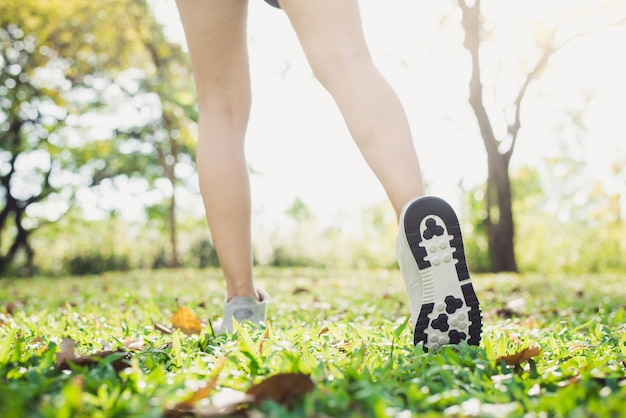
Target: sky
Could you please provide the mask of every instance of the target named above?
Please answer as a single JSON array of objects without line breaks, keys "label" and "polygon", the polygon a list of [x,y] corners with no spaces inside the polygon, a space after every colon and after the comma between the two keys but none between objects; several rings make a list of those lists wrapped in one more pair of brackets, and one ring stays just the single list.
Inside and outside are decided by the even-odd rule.
[{"label": "sky", "polygon": [[[383,190],[359,154],[331,97],[314,78],[284,12],[266,5],[263,0],[250,0],[248,35],[253,97],[246,149],[249,163],[256,173],[251,177],[253,206],[257,223],[276,222],[296,198],[301,199],[322,222],[332,223],[333,219],[354,217],[365,207],[387,201]],[[486,156],[467,100],[468,56],[461,46],[462,36],[458,14],[450,13],[449,3],[408,0],[362,0],[360,4],[365,33],[375,63],[398,94],[406,110],[429,193],[444,197],[459,209],[462,184],[467,190],[486,179]],[[626,30],[622,27],[577,40],[554,56],[539,82],[532,86],[522,114],[523,127],[512,163],[513,167],[537,163],[543,158],[566,149],[588,162],[590,176],[601,178],[617,193],[626,194],[625,186],[609,176],[607,167],[617,156],[626,154],[626,135],[622,125],[626,112]],[[558,24],[564,6],[590,4],[584,0],[512,1],[484,3],[486,16],[497,23],[491,29],[503,39],[537,27],[532,24],[540,14],[545,23]],[[520,60],[529,45],[519,43],[484,52],[501,58],[499,65],[486,68],[484,76],[499,80],[492,99],[505,102],[519,84]],[[174,0],[155,0],[156,15],[165,25],[171,39],[185,44]],[[580,15],[558,29],[563,37],[598,26],[600,21],[590,15]],[[569,128],[567,114],[582,110],[586,129],[581,141],[581,131]],[[609,22],[612,16],[600,16]]]}]

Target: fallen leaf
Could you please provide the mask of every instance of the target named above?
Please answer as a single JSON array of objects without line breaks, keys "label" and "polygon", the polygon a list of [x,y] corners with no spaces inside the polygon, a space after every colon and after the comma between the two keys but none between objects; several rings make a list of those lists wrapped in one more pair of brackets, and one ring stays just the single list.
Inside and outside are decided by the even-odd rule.
[{"label": "fallen leaf", "polygon": [[503,361],[510,366],[514,366],[519,365],[541,354],[541,349],[535,346],[531,346],[526,348],[519,352],[515,354],[499,357],[496,361],[497,364],[499,364]]},{"label": "fallen leaf", "polygon": [[139,351],[143,349],[145,345],[144,341],[143,336],[141,336],[137,338],[127,338],[123,343],[123,345],[126,349],[135,351]]},{"label": "fallen leaf", "polygon": [[23,302],[19,301],[11,301],[13,302],[9,302],[4,305],[4,310],[7,315],[11,316],[19,309],[23,308]]},{"label": "fallen leaf", "polygon": [[72,359],[68,359],[59,365],[59,370],[71,370],[70,364],[74,364],[78,366],[89,368],[95,367],[100,364],[102,359],[107,359],[112,356],[118,357],[111,361],[111,365],[116,372],[118,373],[128,367],[130,358],[129,354],[123,351],[103,351],[95,354],[79,357]]},{"label": "fallen leaf", "polygon": [[207,398],[209,394],[213,391],[218,381],[219,375],[225,364],[227,358],[221,358],[215,366],[214,375],[205,386],[195,392],[187,399],[164,411],[164,416],[168,418],[175,418],[187,416],[193,416],[198,417],[228,415],[237,411],[237,408],[245,403],[251,402],[254,398],[241,392],[236,392],[240,395],[236,397],[232,396],[228,399],[219,396],[218,394],[211,398],[211,405],[196,405],[201,401]]},{"label": "fallen leaf", "polygon": [[71,370],[71,364],[88,368],[97,366],[103,359],[107,359],[111,356],[115,356],[118,357],[111,361],[111,365],[116,372],[119,372],[129,366],[128,360],[131,358],[128,353],[121,351],[104,351],[89,355],[77,357],[74,350],[75,341],[69,338],[63,338],[61,345],[61,351],[56,354],[56,365],[59,370]]},{"label": "fallen leaf", "polygon": [[507,307],[506,307],[496,310],[496,315],[501,318],[508,319],[512,319],[510,318],[521,316],[519,312]]},{"label": "fallen leaf", "polygon": [[254,396],[238,391],[226,388],[224,388],[211,397],[212,408],[199,408],[199,413],[203,416],[222,416],[235,417],[239,416],[248,417],[247,410],[252,402],[254,401]]},{"label": "fallen leaf", "polygon": [[170,328],[162,324],[156,323],[154,323],[154,326],[156,330],[164,334],[172,334],[174,331]]},{"label": "fallen leaf", "polygon": [[257,403],[264,400],[272,400],[288,409],[292,407],[295,401],[303,395],[312,392],[315,387],[313,382],[309,376],[301,373],[285,373],[272,376],[247,390],[245,394],[253,395]]},{"label": "fallen leaf", "polygon": [[230,418],[239,417],[250,417],[247,410],[254,398],[252,395],[248,395],[243,392],[236,391],[229,389],[223,389],[210,398],[210,404],[202,403],[191,408],[189,407],[185,408],[177,407],[164,410],[164,418],[170,418],[194,417],[201,418],[230,417]]},{"label": "fallen leaf", "polygon": [[207,385],[197,391],[190,397],[186,400],[178,404],[181,406],[193,406],[197,402],[202,399],[206,398],[210,392],[214,389],[218,381],[219,375],[225,364],[225,358],[221,358],[217,363],[215,367],[214,373],[214,377],[207,383]]},{"label": "fallen leaf", "polygon": [[202,326],[200,321],[196,315],[191,309],[184,306],[179,306],[178,310],[172,317],[172,326],[175,328],[180,330],[187,335],[200,334]]},{"label": "fallen leaf", "polygon": [[268,340],[270,328],[268,326],[265,331],[263,336],[259,344],[259,348],[258,352],[263,354],[263,350],[265,342]]},{"label": "fallen leaf", "polygon": [[60,347],[62,350],[56,353],[56,362],[57,368],[68,359],[75,359],[76,357],[74,349],[74,345],[75,343],[73,339],[67,338],[63,338]]}]

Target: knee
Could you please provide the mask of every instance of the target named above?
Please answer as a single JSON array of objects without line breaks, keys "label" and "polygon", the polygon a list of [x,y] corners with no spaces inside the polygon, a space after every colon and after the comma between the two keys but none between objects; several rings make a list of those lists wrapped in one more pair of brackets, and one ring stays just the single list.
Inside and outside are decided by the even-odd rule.
[{"label": "knee", "polygon": [[242,91],[240,90],[228,90],[221,87],[216,89],[198,89],[198,96],[197,101],[200,120],[215,119],[226,121],[238,120],[242,122],[247,120],[250,112],[251,102],[251,95],[249,90]]},{"label": "knee", "polygon": [[337,89],[347,85],[359,79],[370,70],[374,68],[372,60],[368,50],[348,48],[340,48],[318,51],[312,56],[308,58],[314,75],[319,82],[328,90],[332,93]]}]

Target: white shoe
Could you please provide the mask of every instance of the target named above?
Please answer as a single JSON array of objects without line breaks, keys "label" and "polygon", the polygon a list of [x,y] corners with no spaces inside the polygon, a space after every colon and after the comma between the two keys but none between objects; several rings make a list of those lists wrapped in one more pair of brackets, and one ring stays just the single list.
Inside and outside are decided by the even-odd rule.
[{"label": "white shoe", "polygon": [[411,311],[410,323],[414,331],[414,344],[422,344],[425,350],[436,350],[447,344],[458,344],[464,340],[471,345],[478,345],[481,337],[482,319],[478,300],[472,285],[466,262],[459,221],[451,206],[440,198],[429,196],[415,199],[407,203],[401,212],[396,248],[399,265],[407,290]]},{"label": "white shoe", "polygon": [[264,324],[266,317],[266,308],[270,298],[268,294],[261,288],[256,289],[259,299],[252,297],[234,297],[230,300],[226,302],[224,306],[223,317],[221,324],[217,327],[216,334],[233,333],[233,319],[240,323],[246,321],[258,326]]}]

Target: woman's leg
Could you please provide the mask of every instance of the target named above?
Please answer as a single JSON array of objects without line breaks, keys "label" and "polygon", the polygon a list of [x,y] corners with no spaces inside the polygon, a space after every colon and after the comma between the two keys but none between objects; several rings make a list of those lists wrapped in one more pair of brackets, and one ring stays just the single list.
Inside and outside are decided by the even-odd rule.
[{"label": "woman's leg", "polygon": [[356,143],[367,162],[382,184],[398,216],[407,201],[424,194],[421,174],[408,122],[403,108],[396,94],[373,64],[363,34],[357,0],[317,0],[313,1],[291,0],[280,0],[280,4],[289,18],[298,36],[308,60],[316,76],[334,98]]},{"label": "woman's leg", "polygon": [[252,258],[250,226],[251,203],[248,170],[244,152],[244,138],[247,127],[250,107],[250,83],[246,37],[247,0],[176,0],[185,32],[192,62],[198,98],[199,116],[199,135],[197,153],[197,163],[201,190],[208,222],[227,285],[228,299],[238,296],[256,296],[252,275]]},{"label": "woman's leg", "polygon": [[400,221],[396,248],[400,267],[406,286],[412,313],[411,317],[415,344],[423,344],[424,348],[436,350],[447,343],[457,344],[463,341],[473,344],[480,343],[481,319],[479,304],[469,278],[458,220],[451,207],[440,199],[431,197],[421,197],[424,193],[420,170],[406,116],[397,96],[373,65],[362,31],[357,0],[279,0],[295,30],[316,76],[334,97],[353,137],[364,157],[383,185]]}]

